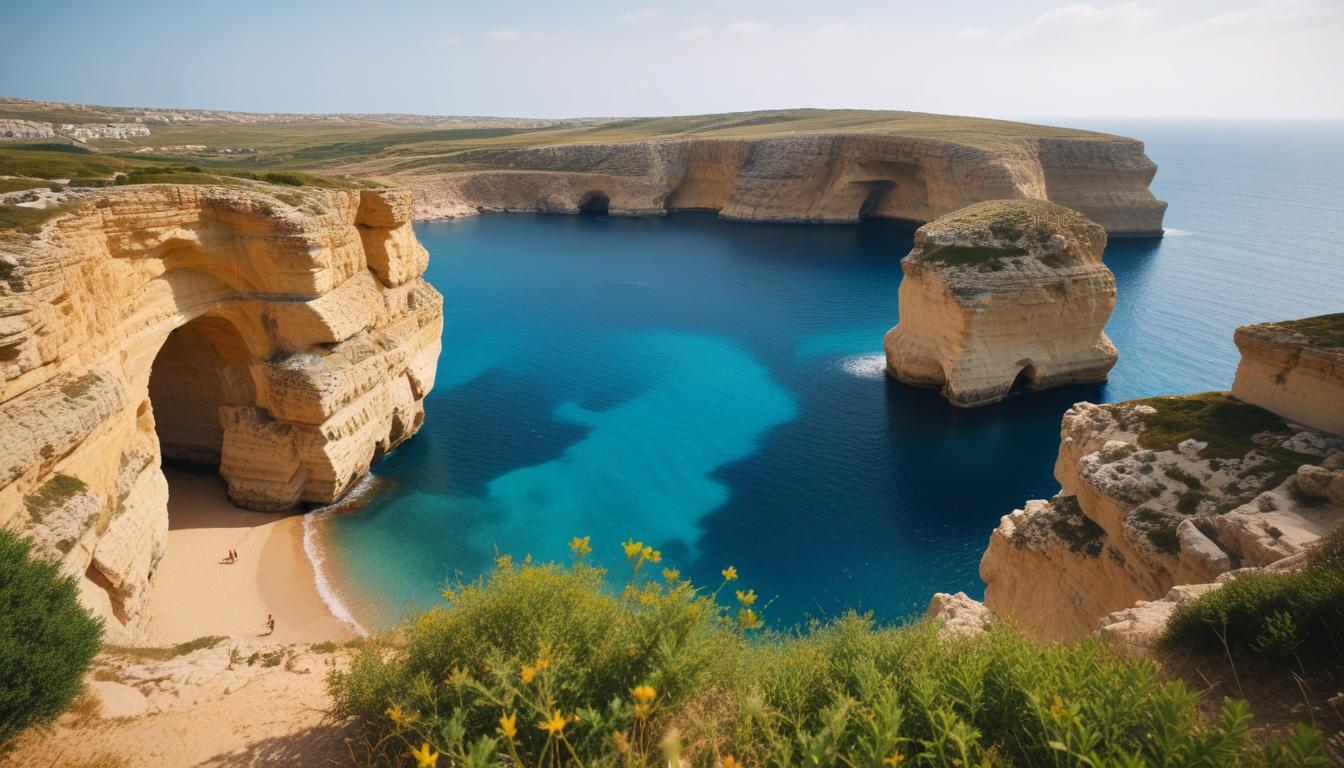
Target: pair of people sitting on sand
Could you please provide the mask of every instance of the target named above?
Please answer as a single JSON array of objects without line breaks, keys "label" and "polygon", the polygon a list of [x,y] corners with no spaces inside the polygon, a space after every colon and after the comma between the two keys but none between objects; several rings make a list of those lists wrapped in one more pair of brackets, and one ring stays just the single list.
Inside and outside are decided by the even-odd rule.
[{"label": "pair of people sitting on sand", "polygon": [[236,562],[238,558],[238,553],[234,550],[230,549],[222,562],[225,563],[232,564]]}]

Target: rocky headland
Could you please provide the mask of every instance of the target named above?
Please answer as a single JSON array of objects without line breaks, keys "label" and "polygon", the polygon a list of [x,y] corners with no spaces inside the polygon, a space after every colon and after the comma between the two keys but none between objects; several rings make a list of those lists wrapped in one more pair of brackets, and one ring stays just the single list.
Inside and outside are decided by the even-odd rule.
[{"label": "rocky headland", "polygon": [[1004,200],[972,205],[924,225],[916,232],[913,250],[900,262],[905,275],[899,289],[900,322],[886,334],[885,345],[888,372],[905,383],[939,388],[949,402],[963,408],[984,405],[1002,400],[1018,383],[1033,389],[1104,380],[1119,356],[1103,329],[1115,305],[1115,279],[1100,258],[1108,237],[1102,228],[1076,212],[1056,204],[1033,200]]},{"label": "rocky headland", "polygon": [[403,178],[414,191],[418,218],[448,218],[483,211],[574,213],[599,209],[613,214],[640,215],[680,210],[710,210],[729,220],[767,222],[850,223],[870,216],[925,222],[979,201],[1013,198],[1049,200],[1078,210],[1117,236],[1161,236],[1165,203],[1154,198],[1148,187],[1157,169],[1136,140],[1096,135],[1047,137],[1017,136],[989,141],[931,137],[890,132],[820,132],[752,138],[673,138],[620,143],[579,143],[474,152],[457,158],[458,163],[483,169]]},{"label": "rocky headland", "polygon": [[110,641],[129,641],[143,622],[150,577],[163,554],[168,528],[167,486],[160,462],[167,457],[218,467],[234,504],[251,510],[284,510],[302,502],[332,503],[364,476],[373,461],[419,429],[440,346],[441,296],[420,277],[428,260],[410,227],[411,201],[400,192],[282,188],[242,183],[236,186],[135,185],[76,195],[36,234],[0,233],[0,477],[0,525],[20,529],[80,580],[83,600],[107,621]]},{"label": "rocky headland", "polygon": [[[1032,500],[1000,521],[981,562],[981,577],[986,583],[985,605],[997,616],[1008,618],[1039,641],[1070,640],[1097,631],[1136,647],[1155,639],[1173,608],[1252,568],[1292,569],[1310,544],[1344,523],[1344,436],[1328,428],[1328,419],[1302,424],[1301,398],[1286,398],[1287,413],[1276,413],[1237,398],[1237,392],[1264,393],[1282,386],[1278,368],[1243,359],[1234,391],[1144,399],[1109,405],[1078,403],[1064,415],[1055,475],[1062,489],[1052,500]],[[1238,339],[1257,338],[1272,328],[1339,326],[1330,317],[1239,329]],[[1329,413],[1340,401],[1326,398],[1304,413]],[[1324,377],[1321,392],[1341,385],[1338,367],[1333,379]],[[1311,343],[1297,348],[1304,359],[1319,351]]]}]

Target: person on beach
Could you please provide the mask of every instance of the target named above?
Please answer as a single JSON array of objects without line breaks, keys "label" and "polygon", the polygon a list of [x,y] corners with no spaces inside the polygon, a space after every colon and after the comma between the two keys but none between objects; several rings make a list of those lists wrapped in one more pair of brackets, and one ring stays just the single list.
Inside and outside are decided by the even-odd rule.
[{"label": "person on beach", "polygon": [[268,614],[267,624],[268,628],[268,634],[273,634],[274,630],[275,622],[272,616]]}]

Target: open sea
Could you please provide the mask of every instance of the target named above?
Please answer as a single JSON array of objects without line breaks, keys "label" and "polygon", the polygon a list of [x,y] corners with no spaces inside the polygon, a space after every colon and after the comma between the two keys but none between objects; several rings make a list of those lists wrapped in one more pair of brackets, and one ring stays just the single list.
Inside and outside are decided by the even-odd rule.
[{"label": "open sea", "polygon": [[913,228],[881,222],[844,226],[734,224],[698,212],[643,219],[528,215],[491,215],[415,227],[432,257],[426,277],[446,297],[443,351],[422,431],[374,467],[374,476],[355,500],[308,515],[306,541],[327,600],[365,628],[382,628],[437,600],[446,580],[478,578],[499,554],[567,561],[570,537],[589,535],[598,560],[623,569],[619,543],[632,536],[662,550],[664,563],[712,589],[728,564],[761,596],[766,620],[782,626],[855,608],[894,620],[922,610],[934,591],[983,593],[977,563],[1000,516],[1059,489],[1052,475],[1061,415],[1073,403],[1230,388],[1238,358],[1231,332],[1246,323],[1344,311],[1344,124],[1093,122],[1081,126],[1142,138],[1159,169],[1153,192],[1169,203],[1166,239],[1113,241],[1104,258],[1118,279],[1118,305],[1106,330],[1122,353],[1108,383],[1018,395],[998,405],[967,411],[948,406],[936,392],[905,387],[883,374],[882,337],[898,318],[899,261],[910,248]]}]

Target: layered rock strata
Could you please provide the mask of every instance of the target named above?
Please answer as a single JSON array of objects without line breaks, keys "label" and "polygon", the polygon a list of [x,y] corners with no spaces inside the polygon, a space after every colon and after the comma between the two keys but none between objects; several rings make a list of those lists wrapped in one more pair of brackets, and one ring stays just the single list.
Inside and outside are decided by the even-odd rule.
[{"label": "layered rock strata", "polygon": [[899,290],[900,322],[886,334],[885,345],[888,372],[908,384],[937,387],[953,406],[972,407],[1000,401],[1019,383],[1033,389],[1104,380],[1117,358],[1117,351],[1103,330],[1115,305],[1115,279],[1100,258],[1107,238],[1103,229],[1071,209],[1043,201],[1007,200],[974,204],[922,226],[915,234],[914,249],[901,261],[904,277]]},{"label": "layered rock strata", "polygon": [[112,639],[132,634],[167,533],[167,485],[160,467],[163,456],[217,465],[235,503],[256,510],[282,510],[303,502],[332,503],[356,483],[374,460],[416,431],[423,421],[423,398],[433,384],[442,318],[440,295],[420,277],[428,258],[410,228],[411,202],[402,192],[152,185],[110,189],[67,203],[69,210],[34,236],[0,233],[0,513],[0,524],[33,535],[43,549],[81,578],[86,602],[109,619]]},{"label": "layered rock strata", "polygon": [[1261,406],[1299,424],[1337,434],[1344,434],[1344,312],[1290,321],[1243,326],[1236,331],[1234,340],[1242,355],[1231,392],[1238,399]]},{"label": "layered rock strata", "polygon": [[1034,638],[1051,641],[1077,638],[1093,631],[1101,617],[1143,601],[1156,601],[1178,585],[1212,583],[1222,574],[1239,568],[1267,566],[1293,556],[1344,521],[1344,437],[1308,430],[1220,392],[1180,397],[1163,397],[1111,405],[1077,404],[1064,415],[1055,476],[1062,489],[1052,500],[1033,500],[1001,520],[981,561],[980,574],[986,585],[986,605],[998,616],[1010,618]]},{"label": "layered rock strata", "polygon": [[745,221],[845,223],[873,216],[925,222],[976,202],[1010,198],[1050,200],[1082,212],[1115,236],[1160,236],[1166,204],[1154,198],[1148,186],[1157,170],[1137,140],[1093,134],[1054,138],[1005,136],[983,143],[885,133],[798,133],[753,139],[709,138],[655,140],[612,144],[572,144],[463,153],[452,160],[475,170],[402,179],[416,190],[417,218],[447,218],[483,211],[578,213],[596,194],[608,200],[610,213],[633,215],[692,209],[717,211],[722,218]]}]

